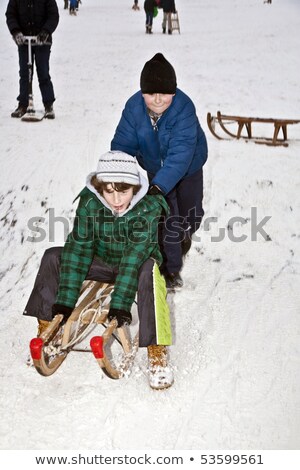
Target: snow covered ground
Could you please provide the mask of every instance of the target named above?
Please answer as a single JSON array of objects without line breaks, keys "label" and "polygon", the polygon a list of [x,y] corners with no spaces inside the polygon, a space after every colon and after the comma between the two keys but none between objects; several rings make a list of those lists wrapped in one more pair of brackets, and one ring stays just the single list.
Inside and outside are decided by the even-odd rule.
[{"label": "snow covered ground", "polygon": [[[24,123],[9,117],[15,106],[18,87],[17,50],[6,28],[4,15],[7,1],[1,0],[0,57],[0,153],[1,165],[0,210],[1,278],[0,373],[2,385],[0,395],[0,448],[13,450],[126,449],[202,450],[209,449],[300,449],[300,347],[299,328],[300,306],[299,286],[300,262],[299,188],[300,176],[300,124],[289,127],[290,147],[269,147],[252,143],[216,141],[206,126],[206,114],[220,109],[222,113],[300,119],[300,2],[296,0],[274,0],[270,6],[261,0],[177,0],[181,31],[170,36],[161,34],[162,11],[154,21],[153,36],[144,34],[144,11],[133,12],[129,0],[84,0],[77,17],[70,16],[59,0],[60,24],[55,34],[51,60],[51,73],[57,98],[55,105],[56,119],[35,124]],[[209,159],[205,167],[205,220],[182,269],[185,288],[170,299],[175,340],[170,357],[175,371],[175,385],[166,392],[152,392],[147,385],[145,351],[140,349],[130,378],[112,381],[103,376],[91,354],[72,353],[53,376],[45,379],[26,366],[29,340],[36,334],[36,320],[22,317],[22,311],[32,287],[41,256],[47,247],[63,244],[67,229],[58,218],[71,219],[75,208],[71,203],[84,184],[86,174],[94,169],[99,155],[108,149],[126,99],[138,89],[140,72],[145,62],[160,50],[175,67],[179,86],[193,99],[209,143]],[[45,237],[36,244],[27,240],[32,234],[27,225],[31,217],[40,217]],[[259,223],[266,215],[271,217],[263,227],[268,236],[254,235],[255,211]],[[35,105],[42,108],[40,94],[35,82]],[[248,223],[232,225],[232,217],[244,217]],[[232,236],[248,236],[244,242],[233,242]],[[221,241],[214,241],[223,228],[224,235]],[[208,217],[218,218],[209,225]]]}]

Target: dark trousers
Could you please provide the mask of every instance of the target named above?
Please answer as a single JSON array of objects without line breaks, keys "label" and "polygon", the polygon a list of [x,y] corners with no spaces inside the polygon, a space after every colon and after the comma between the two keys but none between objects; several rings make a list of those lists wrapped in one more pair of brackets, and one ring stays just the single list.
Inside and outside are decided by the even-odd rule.
[{"label": "dark trousers", "polygon": [[[32,291],[23,314],[29,316],[33,316],[43,320],[52,321],[52,307],[55,302],[59,284],[61,252],[62,254],[62,247],[55,247],[46,250],[42,259]],[[138,274],[138,289],[137,298],[139,322],[139,346],[144,347],[153,344],[157,344],[157,337],[154,294],[153,281],[153,276],[154,260],[148,259],[141,267]],[[114,283],[117,273],[117,268],[110,266],[103,262],[98,258],[94,258],[87,275],[85,279],[105,282]]]},{"label": "dark trousers", "polygon": [[147,12],[146,13],[146,26],[152,26],[153,22],[153,13]]},{"label": "dark trousers", "polygon": [[191,238],[192,234],[196,232],[200,226],[204,213],[202,205],[203,195],[203,172],[202,169],[183,179],[167,194],[166,199],[170,208],[170,214],[167,218],[163,227],[160,232],[160,238],[161,250],[164,258],[164,262],[161,268],[162,272],[176,273],[180,271],[183,263],[182,258],[182,242],[187,238]]},{"label": "dark trousers", "polygon": [[[43,45],[41,46],[32,46],[32,57],[35,64],[43,103],[46,104],[53,103],[55,100],[53,86],[49,72],[49,65],[51,49],[51,45]],[[29,83],[28,62],[28,45],[23,45],[18,47],[19,59],[19,74],[20,78],[19,83],[19,95],[17,99],[21,105],[28,106],[28,87]]]}]

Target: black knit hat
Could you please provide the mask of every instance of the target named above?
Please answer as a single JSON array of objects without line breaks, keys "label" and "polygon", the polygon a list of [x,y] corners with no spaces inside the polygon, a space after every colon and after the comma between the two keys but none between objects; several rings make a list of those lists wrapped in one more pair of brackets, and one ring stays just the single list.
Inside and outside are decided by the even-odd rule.
[{"label": "black knit hat", "polygon": [[176,76],[174,68],[172,66],[165,58],[162,53],[158,53],[145,64],[143,69],[141,73],[140,84],[141,89],[142,93],[149,94],[156,93],[171,94],[175,94],[177,85],[176,80]]}]

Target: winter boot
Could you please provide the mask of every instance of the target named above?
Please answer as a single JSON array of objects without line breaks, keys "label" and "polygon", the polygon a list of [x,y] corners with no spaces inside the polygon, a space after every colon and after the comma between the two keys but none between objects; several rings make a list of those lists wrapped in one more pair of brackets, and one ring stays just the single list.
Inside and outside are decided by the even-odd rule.
[{"label": "winter boot", "polygon": [[173,372],[168,365],[167,356],[167,350],[166,346],[156,345],[151,345],[147,347],[148,353],[148,372],[149,384],[151,388],[156,390],[160,390],[168,388],[172,385],[174,381],[174,377]]},{"label": "winter boot", "polygon": [[170,28],[168,31],[169,36],[170,35],[172,34],[172,30]]},{"label": "winter boot", "polygon": [[40,337],[48,327],[49,326],[51,322],[49,321],[38,319],[38,329],[37,336]]},{"label": "winter boot", "polygon": [[178,290],[183,287],[183,281],[180,275],[180,273],[167,273],[165,274],[164,275],[167,289],[172,290]]},{"label": "winter boot", "polygon": [[166,28],[164,26],[162,30],[163,34],[167,33],[166,32]]},{"label": "winter boot", "polygon": [[46,103],[45,106],[45,111],[44,118],[51,119],[55,119],[55,114],[54,112],[52,103]]},{"label": "winter boot", "polygon": [[25,114],[27,110],[27,106],[26,106],[19,104],[15,111],[14,110],[11,114],[11,117],[16,118],[20,118]]},{"label": "winter boot", "polygon": [[152,26],[149,26],[148,29],[148,33],[151,34],[152,34]]}]

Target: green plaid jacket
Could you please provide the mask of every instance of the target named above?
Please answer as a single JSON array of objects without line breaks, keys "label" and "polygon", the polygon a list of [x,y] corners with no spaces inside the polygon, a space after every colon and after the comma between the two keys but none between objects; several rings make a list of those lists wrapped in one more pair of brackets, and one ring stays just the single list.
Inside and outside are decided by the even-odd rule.
[{"label": "green plaid jacket", "polygon": [[72,231],[68,236],[62,254],[59,290],[57,295],[56,302],[63,305],[74,307],[78,299],[81,286],[87,274],[93,259],[95,255],[109,265],[119,269],[111,302],[111,307],[130,311],[138,287],[138,271],[142,264],[150,257],[154,258],[161,265],[162,258],[157,241],[158,223],[163,210],[168,214],[168,205],[163,197],[146,195],[129,211],[123,216],[115,217],[88,188],[84,188],[79,195],[80,198]]}]

